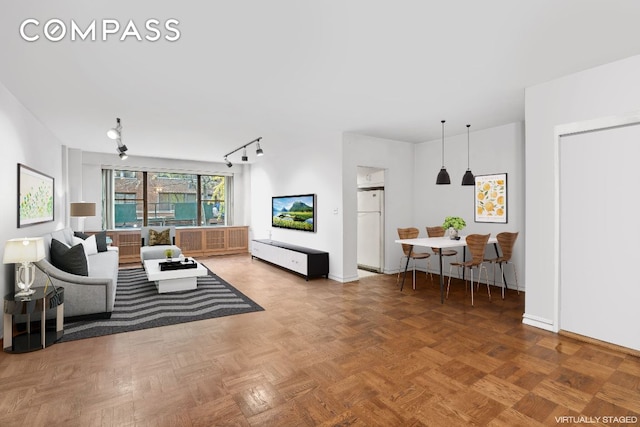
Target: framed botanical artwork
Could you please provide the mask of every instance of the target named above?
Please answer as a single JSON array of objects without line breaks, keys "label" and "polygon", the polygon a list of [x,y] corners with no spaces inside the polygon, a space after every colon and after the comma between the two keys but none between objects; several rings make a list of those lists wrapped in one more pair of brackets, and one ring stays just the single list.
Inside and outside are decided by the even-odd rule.
[{"label": "framed botanical artwork", "polygon": [[481,175],[475,176],[474,208],[475,216],[475,222],[496,223],[507,223],[508,213],[507,173],[499,173],[501,174]]},{"label": "framed botanical artwork", "polygon": [[54,178],[37,171],[19,163],[18,165],[18,228],[41,223],[54,221]]}]

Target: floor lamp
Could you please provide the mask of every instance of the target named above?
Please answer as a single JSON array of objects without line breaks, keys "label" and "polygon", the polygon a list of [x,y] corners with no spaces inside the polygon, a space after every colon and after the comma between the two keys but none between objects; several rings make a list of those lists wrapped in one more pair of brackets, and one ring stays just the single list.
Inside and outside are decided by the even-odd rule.
[{"label": "floor lamp", "polygon": [[96,212],[96,204],[92,202],[75,202],[70,204],[70,217],[78,217],[78,231],[84,232],[84,221],[85,217],[95,216]]}]

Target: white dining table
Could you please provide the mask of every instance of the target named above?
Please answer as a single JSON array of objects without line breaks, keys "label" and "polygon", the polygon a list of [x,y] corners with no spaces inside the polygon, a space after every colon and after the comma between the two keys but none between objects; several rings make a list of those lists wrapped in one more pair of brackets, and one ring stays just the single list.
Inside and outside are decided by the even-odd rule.
[{"label": "white dining table", "polygon": [[[409,257],[407,257],[407,261],[405,266],[401,289],[402,291],[406,275],[410,258],[414,246],[415,247],[437,248],[440,249],[439,254],[440,287],[441,299],[441,303],[444,303],[444,278],[443,273],[442,250],[443,249],[458,247],[463,247],[463,261],[465,260],[466,256],[465,250],[467,245],[466,236],[461,236],[458,240],[452,239],[449,237],[430,237],[424,238],[402,239],[395,240],[396,243],[410,245]],[[497,241],[497,237],[491,236],[486,244],[493,244],[496,252],[496,256],[499,256]],[[463,271],[463,281],[464,279],[464,269]]]}]

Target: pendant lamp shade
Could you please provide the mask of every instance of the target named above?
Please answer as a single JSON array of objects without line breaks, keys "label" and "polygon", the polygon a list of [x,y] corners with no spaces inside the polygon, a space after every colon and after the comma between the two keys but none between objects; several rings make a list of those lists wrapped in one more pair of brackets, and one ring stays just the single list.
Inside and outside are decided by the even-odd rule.
[{"label": "pendant lamp shade", "polygon": [[450,184],[450,177],[445,167],[443,166],[438,174],[436,184],[439,185]]},{"label": "pendant lamp shade", "polygon": [[442,166],[440,171],[438,174],[436,182],[437,185],[441,185],[450,184],[450,178],[448,173],[444,165],[444,126],[445,120],[441,120],[442,128]]},{"label": "pendant lamp shade", "polygon": [[462,185],[465,186],[471,186],[475,185],[475,178],[473,174],[470,170],[467,170],[464,175],[462,181]]},{"label": "pendant lamp shade", "polygon": [[470,169],[469,164],[470,154],[469,144],[469,140],[470,124],[467,124],[468,140],[468,145],[467,149],[468,153],[468,167],[463,177],[461,186],[471,186],[475,185],[475,179],[473,174]]}]

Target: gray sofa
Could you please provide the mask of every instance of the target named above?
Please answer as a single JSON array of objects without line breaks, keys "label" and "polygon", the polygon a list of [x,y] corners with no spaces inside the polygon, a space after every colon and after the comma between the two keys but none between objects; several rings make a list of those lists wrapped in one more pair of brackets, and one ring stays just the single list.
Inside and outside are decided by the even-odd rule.
[{"label": "gray sofa", "polygon": [[113,310],[115,299],[118,274],[119,255],[117,247],[108,247],[106,251],[86,256],[89,269],[89,276],[71,274],[62,270],[51,264],[50,246],[52,238],[73,246],[73,232],[69,227],[44,235],[45,253],[45,258],[37,263],[36,276],[34,286],[44,286],[47,280],[46,271],[50,276],[54,285],[64,287],[64,318],[84,316],[109,318]]}]

